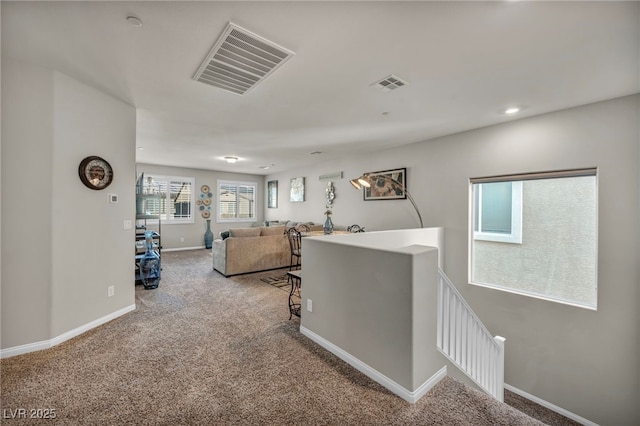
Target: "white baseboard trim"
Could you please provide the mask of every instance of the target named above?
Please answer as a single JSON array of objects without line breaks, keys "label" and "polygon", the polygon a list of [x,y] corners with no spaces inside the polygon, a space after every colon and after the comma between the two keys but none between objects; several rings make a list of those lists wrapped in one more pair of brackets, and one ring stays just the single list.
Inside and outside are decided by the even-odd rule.
[{"label": "white baseboard trim", "polygon": [[598,424],[551,403],[508,384],[504,383],[504,388],[510,391],[534,402],[544,407],[586,426],[599,426]]},{"label": "white baseboard trim", "polygon": [[300,325],[300,332],[307,337],[327,350],[340,358],[370,378],[383,386],[409,403],[414,404],[435,385],[447,375],[447,369],[446,365],[444,366],[423,384],[414,391],[410,391],[368,365],[322,337]]},{"label": "white baseboard trim", "polygon": [[201,249],[205,249],[205,246],[195,246],[194,247],[190,247],[170,248],[163,248],[162,251],[167,252],[179,251],[194,250]]},{"label": "white baseboard trim", "polygon": [[46,349],[48,349],[101,325],[123,315],[136,309],[136,305],[133,304],[126,307],[100,318],[69,331],[51,339],[27,344],[5,349],[0,349],[0,358],[6,358]]}]

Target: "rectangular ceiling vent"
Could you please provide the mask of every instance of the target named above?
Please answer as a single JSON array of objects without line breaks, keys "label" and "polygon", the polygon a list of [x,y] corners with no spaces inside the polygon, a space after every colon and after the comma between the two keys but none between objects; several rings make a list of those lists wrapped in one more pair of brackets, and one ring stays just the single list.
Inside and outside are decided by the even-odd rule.
[{"label": "rectangular ceiling vent", "polygon": [[194,80],[207,84],[241,95],[245,94],[263,80],[294,55],[294,53],[276,44],[246,30],[230,22],[221,37],[217,41],[194,76]]},{"label": "rectangular ceiling vent", "polygon": [[373,83],[372,86],[374,86],[385,92],[397,89],[408,84],[408,82],[392,74],[378,81]]}]

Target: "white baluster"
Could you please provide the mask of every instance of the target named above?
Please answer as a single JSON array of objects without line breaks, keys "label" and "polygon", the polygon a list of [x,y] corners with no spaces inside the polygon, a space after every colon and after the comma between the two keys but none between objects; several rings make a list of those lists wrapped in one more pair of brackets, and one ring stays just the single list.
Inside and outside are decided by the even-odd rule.
[{"label": "white baluster", "polygon": [[444,304],[442,292],[443,292],[442,277],[439,277],[438,282],[438,292],[437,290],[438,298],[438,304],[436,308],[437,315],[436,330],[436,344],[438,348],[442,349],[442,305]]},{"label": "white baluster", "polygon": [[494,395],[499,401],[504,402],[504,347],[506,339],[500,336],[496,336],[494,339],[498,348],[497,367],[496,378],[497,386],[496,395]]},{"label": "white baluster", "polygon": [[442,350],[447,354],[449,354],[450,329],[449,326],[449,290],[448,286],[443,288],[443,292],[444,296],[443,301],[443,343]]},{"label": "white baluster", "polygon": [[477,361],[478,357],[477,350],[477,335],[478,337],[477,329],[477,325],[474,321],[473,325],[472,346],[471,368],[469,372],[473,378],[477,377]]},{"label": "white baluster", "polygon": [[456,325],[455,321],[456,309],[456,302],[455,295],[452,294],[450,300],[450,340],[449,355],[455,360],[456,340],[455,329]]},{"label": "white baluster", "polygon": [[461,339],[462,344],[461,357],[461,364],[465,371],[468,370],[467,362],[468,340],[467,325],[468,327],[468,310],[464,309],[462,312],[461,325],[461,334],[462,332]]},{"label": "white baluster", "polygon": [[457,296],[455,300],[456,302],[456,360],[460,366],[461,360],[461,355],[462,343],[461,336],[462,338],[461,325],[461,316],[463,308],[459,298]]}]

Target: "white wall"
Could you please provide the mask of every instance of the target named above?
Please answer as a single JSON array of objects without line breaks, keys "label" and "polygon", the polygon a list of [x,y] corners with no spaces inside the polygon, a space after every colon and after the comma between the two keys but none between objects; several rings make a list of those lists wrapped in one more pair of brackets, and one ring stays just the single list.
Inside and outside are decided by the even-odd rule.
[{"label": "white wall", "polygon": [[[134,108],[58,72],[54,72],[53,128],[52,177],[50,184],[52,195],[49,220],[52,243],[52,314],[51,335],[55,336],[134,303],[134,286],[132,282],[134,267],[132,257],[134,236],[133,231],[124,229],[124,221],[135,217],[135,176],[134,172],[136,112]],[[91,155],[98,155],[108,160],[114,171],[113,183],[105,189],[97,191],[86,188],[78,178],[78,165],[82,159]],[[115,285],[115,295],[107,300],[107,286]],[[118,194],[118,203],[108,203],[108,193]]]},{"label": "white wall", "polygon": [[[125,230],[122,222],[135,218],[135,108],[55,71],[4,59],[2,66],[2,112],[3,116],[2,173],[2,349],[52,340],[134,305],[133,268],[133,229]],[[114,170],[114,181],[106,190],[94,191],[84,186],[78,176],[78,166],[83,157],[96,154],[108,160]],[[118,204],[108,204],[107,192],[119,194]],[[115,295],[107,298],[107,286],[115,287]]]},{"label": "white wall", "polygon": [[2,326],[1,348],[42,340],[50,338],[51,292],[51,252],[52,238],[50,230],[51,181],[53,141],[53,74],[49,71],[33,67],[26,67],[4,60],[2,64],[2,162],[1,166],[2,182],[2,273],[1,304]]},{"label": "white wall", "polygon": [[[338,171],[344,171],[344,179],[334,180],[336,198],[334,202],[332,220],[335,225],[342,226],[357,224],[366,226],[366,230],[381,230],[419,227],[419,220],[409,200],[395,201],[363,201],[362,191],[358,191],[349,183],[350,179],[360,176],[364,171],[377,171],[403,167],[408,163],[401,153],[393,151],[380,156],[370,155],[358,158],[348,157],[334,159],[320,166],[295,169],[267,176],[266,181],[278,180],[278,208],[265,208],[265,220],[287,220],[323,223],[325,219],[325,190],[328,182],[319,180],[319,176]],[[305,176],[305,203],[293,203],[289,202],[290,178]],[[417,182],[413,181],[413,170],[407,170],[409,188],[415,187]],[[421,210],[424,217],[424,206]],[[432,226],[425,222],[426,227]]]},{"label": "white wall", "polygon": [[[444,255],[446,272],[493,334],[506,337],[506,383],[578,415],[601,424],[639,424],[640,420],[637,402],[640,398],[640,289],[639,251],[640,247],[640,135],[639,124],[640,94],[431,140],[392,150],[332,161],[313,168],[297,169],[267,176],[267,180],[278,179],[283,190],[292,176],[307,176],[308,202],[291,205],[287,193],[280,192],[279,209],[265,209],[265,219],[319,220],[324,212],[324,183],[318,181],[318,175],[343,170],[346,178],[336,182],[336,198],[333,217],[336,224],[358,223],[370,230],[417,227],[417,219],[409,201],[362,201],[362,195],[351,187],[347,180],[364,172],[407,167],[409,188],[421,210],[426,226],[444,226]],[[599,212],[598,311],[593,311],[469,285],[467,279],[468,243],[468,178],[504,174],[588,167],[597,166],[599,171]]]},{"label": "white wall", "polygon": [[[200,194],[202,185],[208,185],[214,194],[210,226],[215,238],[219,238],[219,232],[233,228],[237,228],[253,226],[255,222],[217,223],[216,218],[216,204],[217,180],[223,180],[253,182],[257,183],[256,205],[257,223],[264,221],[262,206],[266,204],[265,197],[264,177],[260,175],[254,175],[242,174],[196,169],[162,166],[138,163],[137,168],[137,173],[153,174],[167,176],[194,177],[195,181],[194,193],[196,197]],[[204,234],[206,230],[206,219],[202,218],[200,211],[196,209],[194,223],[172,224],[161,223],[162,231],[162,245],[164,249],[174,249],[204,247]]]}]

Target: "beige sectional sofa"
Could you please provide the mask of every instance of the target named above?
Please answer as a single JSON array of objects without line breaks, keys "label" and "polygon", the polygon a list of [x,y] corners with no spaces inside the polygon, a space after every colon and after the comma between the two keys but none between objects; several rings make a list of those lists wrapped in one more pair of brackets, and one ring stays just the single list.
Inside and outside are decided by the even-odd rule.
[{"label": "beige sectional sofa", "polygon": [[284,222],[270,222],[269,226],[262,226],[247,228],[233,228],[225,232],[221,232],[221,236],[213,241],[213,268],[224,275],[228,276],[289,267],[291,259],[289,242],[285,231],[291,227],[298,227],[303,224],[310,230],[315,231],[322,230],[322,224],[310,222],[296,222],[286,221]]},{"label": "beige sectional sofa", "polygon": [[290,265],[290,246],[285,232],[286,226],[263,226],[259,227],[230,229],[228,238],[222,239],[215,239],[213,243],[213,268],[224,275],[228,276],[287,267]]}]

